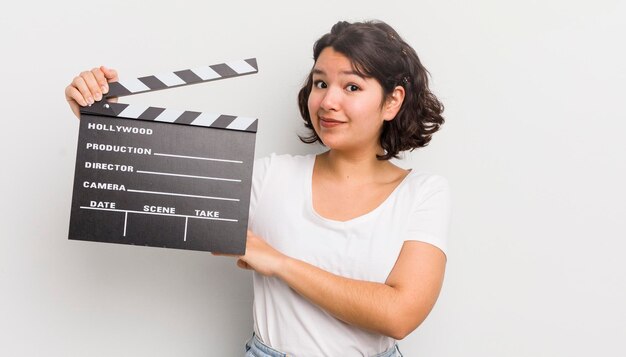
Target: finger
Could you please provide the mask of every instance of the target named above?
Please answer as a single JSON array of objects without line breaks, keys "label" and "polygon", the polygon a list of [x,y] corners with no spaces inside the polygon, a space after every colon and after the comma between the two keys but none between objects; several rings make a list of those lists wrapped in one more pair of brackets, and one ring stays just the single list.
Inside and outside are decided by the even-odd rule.
[{"label": "finger", "polygon": [[70,86],[66,87],[65,94],[66,99],[72,111],[76,117],[80,119],[80,110],[79,105],[83,105],[78,103],[80,102],[73,98],[78,98],[80,99],[77,99],[83,101],[81,102],[86,104],[80,93],[77,89],[70,85]]},{"label": "finger", "polygon": [[103,94],[108,92],[108,85],[107,80],[103,72],[100,68],[93,68],[91,71],[95,78],[100,89]]},{"label": "finger", "polygon": [[240,259],[238,259],[237,262],[237,266],[243,269],[250,270],[252,270],[252,267],[247,263]]},{"label": "finger", "polygon": [[93,95],[92,94],[87,85],[87,84],[82,76],[79,76],[74,78],[71,85],[77,89],[80,93],[84,100],[86,104],[84,105],[90,105],[94,103]]},{"label": "finger", "polygon": [[[78,110],[78,106],[85,106],[89,104],[87,102],[79,90],[73,85],[70,85],[66,87],[65,93],[66,99],[70,105],[71,106],[76,106]],[[74,111],[74,108],[71,109]]]},{"label": "finger", "polygon": [[118,77],[117,71],[113,69],[108,68],[104,66],[101,66],[100,69],[104,74],[108,82],[115,82],[119,80]]},{"label": "finger", "polygon": [[[94,75],[91,71],[85,71],[81,73],[81,78],[83,78],[93,98],[97,101],[101,100],[102,98],[102,92],[100,87]],[[92,104],[94,103],[89,103]]]}]

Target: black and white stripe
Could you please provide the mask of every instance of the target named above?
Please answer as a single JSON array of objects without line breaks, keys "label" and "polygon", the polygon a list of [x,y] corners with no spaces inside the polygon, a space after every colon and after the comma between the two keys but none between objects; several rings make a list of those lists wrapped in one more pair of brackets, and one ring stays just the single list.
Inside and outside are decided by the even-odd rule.
[{"label": "black and white stripe", "polygon": [[256,118],[170,109],[148,106],[106,102],[106,98],[119,97],[177,87],[257,73],[258,69],[256,57],[244,60],[233,61],[190,69],[153,75],[139,78],[109,83],[109,90],[104,99],[88,107],[81,108],[81,113],[117,117],[122,118],[164,122],[206,127],[252,132],[256,134],[258,121]]},{"label": "black and white stripe", "polygon": [[144,106],[135,104],[132,105],[120,103],[108,103],[100,101],[91,106],[81,108],[81,113],[88,114],[103,115],[121,118],[172,123],[205,127],[251,132],[256,133],[257,129],[258,119],[249,117],[237,116],[171,109],[148,106]]},{"label": "black and white stripe", "polygon": [[132,79],[127,79],[115,82],[109,84],[109,91],[104,98],[118,97],[159,90],[200,83],[258,73],[258,67],[256,58],[249,58],[251,59],[240,60],[188,69],[173,72],[169,72]]}]

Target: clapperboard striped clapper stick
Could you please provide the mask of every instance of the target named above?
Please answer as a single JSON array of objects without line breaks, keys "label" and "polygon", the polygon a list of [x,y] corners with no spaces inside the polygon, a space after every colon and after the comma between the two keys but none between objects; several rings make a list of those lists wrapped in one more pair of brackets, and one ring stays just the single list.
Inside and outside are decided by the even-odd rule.
[{"label": "clapperboard striped clapper stick", "polygon": [[109,83],[109,90],[104,99],[88,107],[81,108],[81,114],[69,232],[69,239],[240,254],[245,253],[245,247],[255,141],[258,119],[249,117],[110,102],[106,99],[259,73],[256,59],[253,58]]}]

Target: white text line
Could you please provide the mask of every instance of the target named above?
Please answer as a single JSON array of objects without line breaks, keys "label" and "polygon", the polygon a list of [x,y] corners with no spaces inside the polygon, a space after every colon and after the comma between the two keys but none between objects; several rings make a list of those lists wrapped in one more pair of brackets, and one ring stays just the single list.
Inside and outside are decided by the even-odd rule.
[{"label": "white text line", "polygon": [[220,162],[239,163],[243,163],[242,161],[236,160],[219,159],[215,158],[198,157],[192,156],[179,155],[171,154],[157,153],[152,154],[155,156],[160,156],[173,157],[180,158],[195,159],[200,160],[215,161]]},{"label": "white text line", "polygon": [[239,199],[231,198],[216,197],[210,196],[195,195],[176,193],[163,192],[153,191],[138,190],[132,189],[128,189],[125,191],[132,192],[143,193],[161,195],[177,196],[184,197],[200,198],[216,200],[232,201],[236,201],[236,202],[240,201]]},{"label": "white text line", "polygon": [[191,175],[179,174],[170,173],[158,172],[148,171],[138,170],[135,172],[140,173],[158,175],[173,176],[180,177],[195,178],[211,180],[225,181],[236,182],[241,182],[241,180],[237,179],[231,179],[214,177],[202,176]]},{"label": "white text line", "polygon": [[102,208],[98,208],[86,206],[80,206],[81,209],[87,209],[105,211],[132,213],[142,214],[155,215],[168,216],[179,217],[194,218],[199,219],[212,220],[232,222],[239,222],[235,219],[219,218],[207,217],[203,217],[187,215],[173,214],[169,214],[149,212],[130,210],[114,209]]}]

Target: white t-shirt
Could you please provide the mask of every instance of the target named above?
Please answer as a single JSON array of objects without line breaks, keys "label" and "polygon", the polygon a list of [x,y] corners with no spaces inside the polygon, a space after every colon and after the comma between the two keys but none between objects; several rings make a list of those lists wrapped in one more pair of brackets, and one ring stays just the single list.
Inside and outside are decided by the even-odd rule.
[{"label": "white t-shirt", "polygon": [[[439,248],[445,253],[450,206],[448,181],[440,176],[411,171],[385,201],[371,212],[344,222],[326,219],[315,212],[312,205],[312,176],[315,156],[274,155],[255,161],[250,210],[250,229],[269,243],[272,247],[289,256],[309,263],[334,274],[354,279],[384,283],[396,262],[404,241],[411,240],[427,242]],[[337,319],[299,295],[280,279],[253,273],[254,293],[254,331],[263,342],[280,351],[299,357],[340,356],[371,356],[386,350],[396,342],[392,338],[355,327]]]}]

